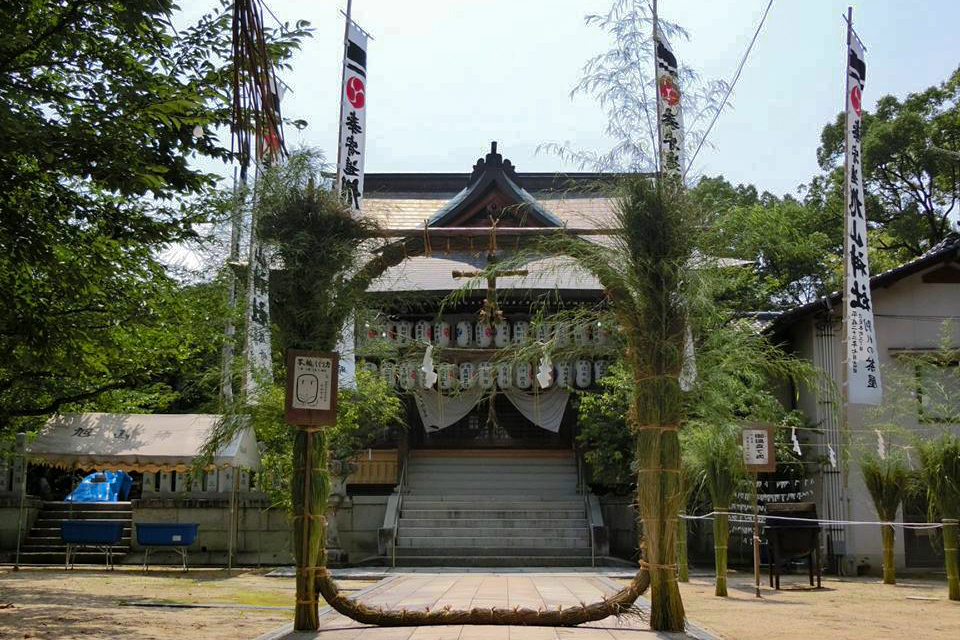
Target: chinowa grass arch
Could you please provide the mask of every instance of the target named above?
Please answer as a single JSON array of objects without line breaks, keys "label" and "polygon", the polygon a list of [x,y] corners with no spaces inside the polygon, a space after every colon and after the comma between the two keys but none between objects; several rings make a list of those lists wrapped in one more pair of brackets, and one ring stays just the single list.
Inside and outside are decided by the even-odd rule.
[{"label": "chinowa grass arch", "polygon": [[[301,631],[318,629],[318,594],[336,611],[360,623],[382,626],[416,626],[449,624],[569,626],[635,613],[634,602],[652,586],[650,626],[657,630],[683,631],[684,613],[676,581],[676,521],[681,501],[679,427],[682,419],[679,383],[686,317],[678,293],[684,286],[684,267],[690,255],[690,235],[683,208],[666,197],[663,184],[646,178],[626,179],[617,205],[618,230],[504,228],[496,230],[500,239],[515,239],[516,248],[533,245],[553,256],[567,255],[596,276],[605,289],[613,311],[627,336],[627,359],[633,371],[636,390],[629,418],[636,435],[638,467],[638,495],[644,535],[640,545],[646,558],[630,583],[614,595],[599,602],[559,610],[503,609],[383,610],[344,596],[326,567],[324,516],[329,490],[327,435],[320,429],[298,429],[294,445],[294,476],[304,479],[293,486],[297,572],[297,596],[294,628]],[[349,297],[359,295],[382,273],[411,256],[428,255],[431,237],[447,236],[446,246],[454,249],[490,232],[489,228],[448,228],[410,231],[378,231],[375,236],[401,238],[385,245],[348,280],[341,291]],[[588,234],[613,235],[617,249],[602,246],[579,237]]]}]

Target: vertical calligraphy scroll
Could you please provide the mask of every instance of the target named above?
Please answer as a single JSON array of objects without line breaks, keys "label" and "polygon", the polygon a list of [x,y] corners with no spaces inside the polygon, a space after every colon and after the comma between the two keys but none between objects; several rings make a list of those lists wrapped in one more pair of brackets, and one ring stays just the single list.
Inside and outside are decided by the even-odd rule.
[{"label": "vertical calligraphy scroll", "polygon": [[882,399],[881,381],[871,293],[867,245],[867,226],[862,174],[861,142],[862,122],[862,92],[865,86],[866,68],[863,46],[852,32],[852,25],[848,25],[848,45],[846,91],[846,143],[844,237],[844,303],[847,398],[849,403],[868,404],[879,404]]},{"label": "vertical calligraphy scroll", "polygon": [[366,65],[367,35],[348,18],[344,58],[340,118],[340,130],[338,156],[337,189],[354,214],[358,215],[362,208],[364,173],[366,110]]},{"label": "vertical calligraphy scroll", "polygon": [[657,33],[655,43],[656,61],[657,104],[660,165],[660,170],[665,174],[678,179],[683,176],[683,123],[681,105],[681,93],[678,81],[678,65],[676,57],[662,33]]}]

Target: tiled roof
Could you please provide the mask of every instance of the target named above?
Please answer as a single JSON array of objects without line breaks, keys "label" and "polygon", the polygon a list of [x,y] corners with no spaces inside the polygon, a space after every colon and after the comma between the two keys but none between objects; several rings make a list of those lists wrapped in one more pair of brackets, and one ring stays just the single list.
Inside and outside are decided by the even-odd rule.
[{"label": "tiled roof", "polygon": [[[364,213],[377,219],[381,226],[393,229],[403,229],[422,228],[425,222],[457,194],[453,193],[399,193],[395,194],[377,193],[364,198]],[[611,198],[594,195],[558,194],[554,191],[530,193],[541,205],[570,227],[598,228],[612,225],[612,202]]]}]

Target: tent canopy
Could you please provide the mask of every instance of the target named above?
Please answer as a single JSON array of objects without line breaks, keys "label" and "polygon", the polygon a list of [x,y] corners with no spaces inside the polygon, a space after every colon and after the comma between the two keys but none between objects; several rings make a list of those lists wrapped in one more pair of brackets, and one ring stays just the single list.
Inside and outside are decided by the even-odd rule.
[{"label": "tent canopy", "polygon": [[71,413],[52,416],[35,439],[26,449],[31,459],[63,467],[120,469],[129,471],[150,472],[173,470],[187,471],[210,433],[222,420],[240,420],[245,423],[230,442],[219,450],[213,458],[214,466],[232,466],[260,470],[260,457],[256,437],[247,417],[209,414],[143,414]]}]

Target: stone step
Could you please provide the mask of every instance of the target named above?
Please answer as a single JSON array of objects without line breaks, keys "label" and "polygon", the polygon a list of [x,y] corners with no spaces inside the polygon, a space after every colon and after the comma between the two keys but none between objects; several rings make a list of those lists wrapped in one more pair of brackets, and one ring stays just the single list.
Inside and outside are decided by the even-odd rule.
[{"label": "stone step", "polygon": [[507,519],[511,520],[524,519],[549,519],[572,518],[585,518],[584,507],[577,509],[550,509],[534,510],[522,509],[518,510],[510,509],[410,509],[404,508],[401,513],[401,518],[418,519],[445,519],[458,518],[475,520],[480,519]]},{"label": "stone step", "polygon": [[[20,558],[20,563],[24,565],[45,565],[56,564],[63,565],[66,559],[65,552],[37,552],[21,551]],[[106,555],[104,552],[95,550],[79,551],[71,554],[75,564],[104,565],[106,561]],[[112,555],[115,564],[120,564],[126,552],[114,551]]]},{"label": "stone step", "polygon": [[579,497],[566,495],[546,496],[535,498],[525,498],[494,496],[479,497],[476,499],[453,495],[448,495],[441,497],[411,494],[403,496],[402,505],[418,508],[462,508],[512,510],[557,508],[558,509],[584,508],[584,500]]},{"label": "stone step", "polygon": [[589,553],[582,555],[539,555],[509,556],[485,556],[472,554],[472,550],[468,550],[464,555],[447,556],[443,555],[407,557],[397,554],[396,565],[400,567],[448,567],[455,568],[496,567],[500,568],[513,567],[590,567],[592,559]]},{"label": "stone step", "polygon": [[[479,548],[502,548],[506,540],[501,536],[447,537],[419,537],[407,536],[401,527],[398,531],[397,542],[397,547],[416,548],[434,550],[441,548],[467,548],[475,550]],[[569,533],[562,536],[557,536],[547,539],[541,536],[531,537],[517,537],[509,539],[510,546],[514,548],[548,548],[552,549],[563,548],[589,547],[590,540],[588,531],[577,533]]]},{"label": "stone step", "polygon": [[399,520],[399,527],[405,530],[413,528],[438,528],[454,526],[459,527],[490,527],[494,526],[507,529],[516,529],[533,528],[542,529],[587,527],[587,521],[584,517],[574,518],[550,519],[527,519],[523,518],[505,519],[494,519],[436,518],[413,519],[401,516]]},{"label": "stone step", "polygon": [[132,520],[132,511],[128,510],[119,511],[91,510],[66,511],[64,510],[50,511],[44,510],[39,513],[37,517],[38,521],[45,520],[54,521],[84,519],[108,520],[123,519]]},{"label": "stone step", "polygon": [[43,504],[43,510],[63,510],[78,509],[104,511],[121,510],[126,510],[128,511],[132,509],[132,502],[128,501],[106,502],[78,502],[56,501],[48,501]]},{"label": "stone step", "polygon": [[[65,553],[66,548],[66,544],[33,544],[26,541],[22,547],[22,552],[41,553]],[[125,544],[110,545],[115,553],[126,553],[131,549],[128,539]],[[95,545],[83,545],[84,549],[92,550]]]},{"label": "stone step", "polygon": [[495,521],[479,527],[459,526],[449,526],[453,524],[459,525],[453,521],[446,526],[432,527],[415,527],[407,526],[401,521],[398,531],[400,537],[431,539],[435,538],[460,537],[467,538],[484,537],[508,539],[512,540],[516,538],[532,538],[548,539],[572,537],[578,538],[582,535],[590,535],[585,526],[575,527],[542,528],[528,527],[516,528],[495,526]]},{"label": "stone step", "polygon": [[590,553],[589,547],[575,548],[559,548],[546,546],[534,547],[491,547],[483,548],[461,547],[446,547],[424,548],[402,547],[397,546],[396,551],[397,558],[404,557],[412,558],[428,556],[465,556],[476,555],[480,557],[512,557],[535,556],[581,556],[585,555],[589,557]]}]

